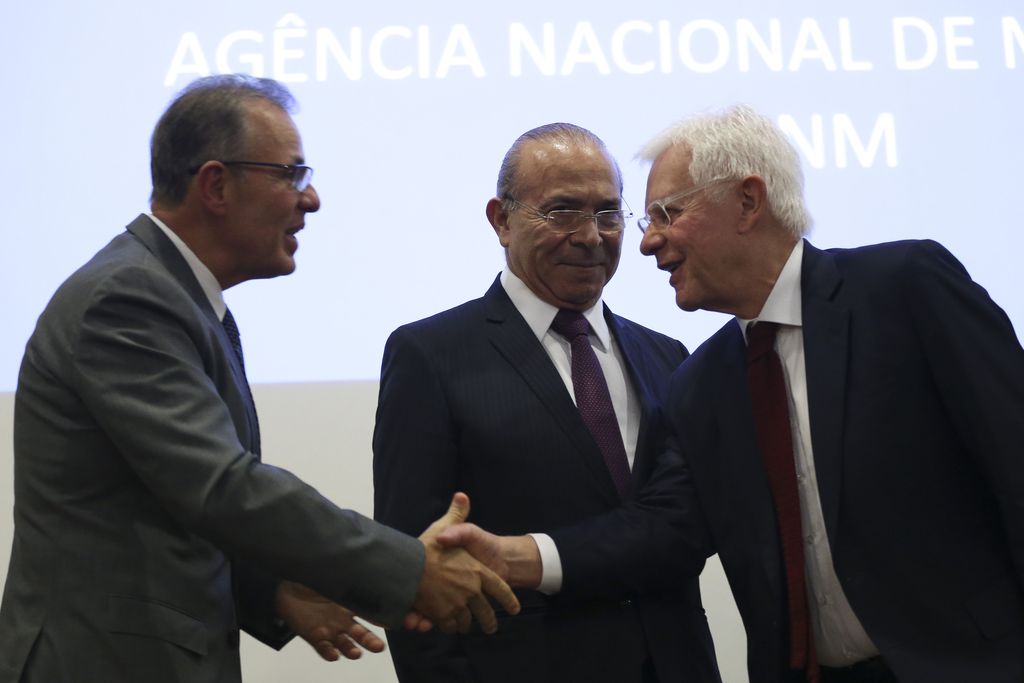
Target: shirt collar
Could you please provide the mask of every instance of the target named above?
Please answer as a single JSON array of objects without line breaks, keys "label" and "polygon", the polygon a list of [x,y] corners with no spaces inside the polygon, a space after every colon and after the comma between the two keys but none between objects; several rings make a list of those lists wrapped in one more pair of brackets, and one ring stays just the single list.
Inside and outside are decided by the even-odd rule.
[{"label": "shirt collar", "polygon": [[[801,272],[804,241],[800,239],[795,245],[758,316],[752,320],[780,323],[778,324],[798,327],[802,326],[802,309]],[[743,319],[737,316],[737,320],[746,339],[746,329],[751,320]]]},{"label": "shirt collar", "polygon": [[[559,309],[549,303],[542,300],[519,278],[506,267],[501,273],[500,282],[514,305],[538,339],[542,341]],[[603,304],[600,297],[596,304],[582,313],[590,324],[593,334],[597,339],[603,350],[609,350],[611,346],[611,337],[609,328],[603,314]]]},{"label": "shirt collar", "polygon": [[172,242],[179,251],[192,271],[218,318],[223,321],[227,308],[223,296],[222,290],[218,282],[212,273],[178,235],[153,214],[147,215]]}]

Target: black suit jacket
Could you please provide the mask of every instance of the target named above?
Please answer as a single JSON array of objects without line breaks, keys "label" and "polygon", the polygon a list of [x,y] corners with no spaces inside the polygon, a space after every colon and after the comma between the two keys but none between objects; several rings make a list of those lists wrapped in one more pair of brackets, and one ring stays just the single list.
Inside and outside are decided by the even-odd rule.
[{"label": "black suit jacket", "polygon": [[472,521],[497,534],[550,533],[558,547],[564,570],[563,592],[551,599],[535,592],[522,592],[523,615],[502,619],[498,635],[454,637],[389,633],[393,659],[402,681],[636,681],[648,655],[663,682],[719,680],[696,578],[704,559],[685,552],[678,541],[689,518],[677,493],[685,482],[675,454],[664,452],[664,427],[655,419],[657,391],[687,354],[682,344],[605,311],[606,319],[626,361],[629,376],[643,409],[629,501],[623,506],[598,449],[554,365],[497,280],[483,298],[394,331],[385,348],[374,444],[375,518],[405,531],[419,533],[445,510],[453,492],[463,490],[471,497]]},{"label": "black suit jacket", "polygon": [[[801,286],[810,429],[817,480],[834,567],[851,607],[902,683],[1008,683],[1024,681],[1024,400],[1024,355],[1006,316],[945,249],[936,243],[913,241],[823,252],[805,244]],[[751,683],[779,682],[787,645],[783,570],[770,491],[756,446],[745,367],[745,345],[738,324],[732,320],[695,352],[673,377],[668,406],[715,550],[719,553],[747,631]]]}]

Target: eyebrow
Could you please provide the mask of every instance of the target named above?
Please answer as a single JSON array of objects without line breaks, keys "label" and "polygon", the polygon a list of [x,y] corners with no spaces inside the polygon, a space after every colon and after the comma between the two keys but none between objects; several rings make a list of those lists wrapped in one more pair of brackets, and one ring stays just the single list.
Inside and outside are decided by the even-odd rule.
[{"label": "eyebrow", "polygon": [[[556,204],[579,205],[585,205],[590,203],[588,199],[575,195],[556,195],[540,202],[541,206]],[[619,196],[599,199],[593,203],[598,206],[605,204],[616,204],[621,205],[623,199]]]}]

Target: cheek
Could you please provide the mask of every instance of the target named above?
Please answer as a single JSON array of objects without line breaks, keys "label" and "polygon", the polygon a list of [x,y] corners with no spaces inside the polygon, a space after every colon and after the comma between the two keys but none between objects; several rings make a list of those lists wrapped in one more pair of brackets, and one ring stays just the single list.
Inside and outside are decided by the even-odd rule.
[{"label": "cheek", "polygon": [[607,279],[610,279],[617,269],[621,255],[622,244],[620,236],[613,242],[606,242],[604,249],[606,260]]}]

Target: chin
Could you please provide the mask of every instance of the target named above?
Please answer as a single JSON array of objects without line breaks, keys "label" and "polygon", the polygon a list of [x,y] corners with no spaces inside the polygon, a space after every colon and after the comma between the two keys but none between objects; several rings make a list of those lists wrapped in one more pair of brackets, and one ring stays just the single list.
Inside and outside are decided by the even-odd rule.
[{"label": "chin", "polygon": [[676,296],[676,303],[678,308],[688,312],[692,312],[702,309],[699,303],[688,300],[680,291]]}]

